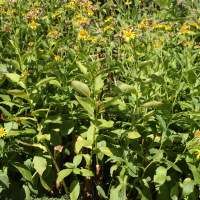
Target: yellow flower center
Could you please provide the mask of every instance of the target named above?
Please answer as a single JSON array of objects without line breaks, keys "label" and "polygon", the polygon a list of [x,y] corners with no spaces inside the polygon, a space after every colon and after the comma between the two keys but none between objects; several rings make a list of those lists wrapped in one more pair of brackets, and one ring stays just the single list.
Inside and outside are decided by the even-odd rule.
[{"label": "yellow flower center", "polygon": [[126,37],[130,37],[131,35],[131,33],[129,32],[125,34]]},{"label": "yellow flower center", "polygon": [[[26,76],[28,74],[26,72],[22,72],[22,76]],[[17,122],[17,123],[21,123],[22,122],[18,122],[19,120],[22,121],[19,119],[18,118]]]},{"label": "yellow flower center", "polygon": [[2,130],[0,130],[0,134],[4,134],[4,131]]},{"label": "yellow flower center", "polygon": [[29,25],[34,26],[36,26],[36,24],[37,23],[33,22]]},{"label": "yellow flower center", "polygon": [[80,36],[85,36],[86,35],[86,31],[82,30],[81,32],[80,30]]}]

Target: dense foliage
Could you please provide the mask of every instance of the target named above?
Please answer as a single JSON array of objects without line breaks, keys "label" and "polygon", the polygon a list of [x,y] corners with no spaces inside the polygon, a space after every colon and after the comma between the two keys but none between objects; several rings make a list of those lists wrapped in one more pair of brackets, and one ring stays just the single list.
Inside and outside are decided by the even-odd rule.
[{"label": "dense foliage", "polygon": [[0,2],[1,23],[0,38],[0,115],[0,199],[30,199],[32,194],[40,197],[44,195],[55,196],[66,194],[69,199],[107,199],[114,200],[137,199],[148,200],[155,199],[169,200],[185,199],[192,200],[199,199],[200,174],[199,165],[200,150],[199,146],[200,136],[199,126],[200,118],[200,67],[199,63],[200,53],[199,27],[200,23],[200,3],[196,0],[187,0],[183,1],[169,0],[137,1],[139,0],[93,2],[85,0],[49,0],[45,1],[33,0],[6,0]]}]

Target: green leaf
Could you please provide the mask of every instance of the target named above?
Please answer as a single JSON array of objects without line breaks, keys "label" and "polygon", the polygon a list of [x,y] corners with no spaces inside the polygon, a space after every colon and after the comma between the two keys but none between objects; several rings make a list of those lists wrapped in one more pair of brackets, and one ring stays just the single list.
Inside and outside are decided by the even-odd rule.
[{"label": "green leaf", "polygon": [[12,117],[11,113],[7,111],[4,107],[0,106],[0,109],[6,116],[11,117]]},{"label": "green leaf", "polygon": [[70,188],[70,196],[71,200],[77,200],[80,192],[80,188],[79,181],[77,180],[75,180],[71,183]]},{"label": "green leaf", "polygon": [[45,134],[41,135],[39,134],[36,136],[39,141],[45,140],[45,139],[49,141],[50,141],[51,137],[51,135],[49,134]]},{"label": "green leaf", "polygon": [[150,190],[149,185],[146,179],[142,179],[141,185],[143,190],[141,200],[152,200],[152,196]]},{"label": "green leaf", "polygon": [[35,171],[36,170],[41,177],[42,175],[45,170],[47,166],[47,162],[45,158],[38,156],[34,156],[33,161]]},{"label": "green leaf", "polygon": [[94,89],[97,91],[101,89],[104,85],[104,81],[101,79],[101,75],[100,75],[96,77],[95,80],[94,85]]},{"label": "green leaf", "polygon": [[172,188],[170,194],[171,199],[174,200],[178,200],[179,194],[178,184],[177,184],[173,187]]},{"label": "green leaf", "polygon": [[[114,124],[114,122],[110,120],[111,121],[107,121],[103,119],[98,119],[97,124],[98,129],[103,129],[112,128]],[[94,121],[93,122],[94,124]]]},{"label": "green leaf", "polygon": [[84,176],[94,176],[94,173],[91,171],[87,169],[81,169],[80,172],[81,175]]},{"label": "green leaf", "polygon": [[59,183],[72,172],[72,169],[65,169],[61,171],[58,173],[57,183]]},{"label": "green leaf", "polygon": [[135,94],[136,93],[136,89],[131,85],[125,84],[126,83],[122,83],[118,86],[114,86],[112,89],[114,93],[119,94],[131,93]]},{"label": "green leaf", "polygon": [[76,155],[73,159],[73,163],[76,168],[81,162],[82,160],[82,155]]},{"label": "green leaf", "polygon": [[160,123],[160,124],[162,127],[165,132],[167,128],[166,123],[162,117],[158,115],[156,115],[156,117]]},{"label": "green leaf", "polygon": [[15,67],[16,69],[21,70],[20,67],[19,63],[17,61],[10,59],[4,59],[4,61],[11,65]]},{"label": "green leaf", "polygon": [[190,181],[192,182],[187,183],[183,189],[182,195],[181,196],[182,198],[188,196],[193,190],[195,185],[195,181]]},{"label": "green leaf", "polygon": [[127,131],[124,133],[127,133],[127,137],[130,139],[136,139],[142,136],[137,132],[133,131]]},{"label": "green leaf", "polygon": [[0,188],[9,188],[9,179],[7,175],[7,174],[0,172]]},{"label": "green leaf", "polygon": [[13,82],[18,84],[19,85],[23,88],[25,89],[26,88],[25,84],[21,81],[20,82],[20,78],[21,76],[15,73],[7,73],[5,74],[8,79]]},{"label": "green leaf", "polygon": [[156,81],[158,79],[162,76],[166,74],[166,72],[157,72],[154,74],[152,74],[149,78],[144,81],[145,84],[148,84],[152,82],[152,81]]},{"label": "green leaf", "polygon": [[61,85],[59,81],[55,80],[51,80],[50,82],[49,80],[49,84],[54,85],[57,87],[61,87]]},{"label": "green leaf", "polygon": [[123,188],[121,187],[124,187],[124,183],[120,183],[122,184],[118,185],[118,187],[113,190],[112,191],[110,196],[110,200],[114,200],[118,199],[118,195],[119,191]]},{"label": "green leaf", "polygon": [[41,80],[35,85],[37,88],[42,86],[45,85],[52,80],[53,80],[57,77],[48,77],[50,78],[46,78]]},{"label": "green leaf", "polygon": [[167,159],[167,163],[177,171],[182,173],[182,172],[178,167],[177,165],[176,165],[172,162],[168,160]]},{"label": "green leaf", "polygon": [[113,157],[114,156],[110,149],[107,147],[100,147],[99,150],[106,155],[110,157]]},{"label": "green leaf", "polygon": [[76,63],[79,68],[83,74],[86,74],[87,73],[87,69],[81,62],[77,61],[76,62]]},{"label": "green leaf", "polygon": [[88,154],[79,154],[82,155],[84,157],[87,164],[88,165],[90,165],[90,155]]},{"label": "green leaf", "polygon": [[100,194],[103,198],[108,198],[105,193],[102,187],[98,185],[97,184],[96,188]]},{"label": "green leaf", "polygon": [[104,102],[106,103],[102,102],[105,104],[101,105],[101,106],[99,110],[100,110],[100,111],[113,104],[123,95],[118,95],[120,96],[117,96],[113,98],[109,98],[109,100],[107,101]]},{"label": "green leaf", "polygon": [[90,91],[88,87],[85,83],[78,81],[71,81],[71,85],[73,89],[77,91],[78,93],[83,95],[87,97],[90,97]]},{"label": "green leaf", "polygon": [[166,180],[167,169],[162,166],[159,166],[156,170],[156,174],[154,176],[154,181],[156,189],[157,191],[161,185],[163,185]]},{"label": "green leaf", "polygon": [[23,164],[16,162],[11,164],[13,165],[13,166],[18,169],[24,178],[32,183],[32,175],[28,168]]},{"label": "green leaf", "polygon": [[72,134],[72,132],[74,128],[74,121],[72,120],[66,120],[61,122],[63,123],[60,125],[60,131],[62,135],[62,136],[69,135],[71,132]]},{"label": "green leaf", "polygon": [[91,140],[82,140],[80,141],[76,141],[75,145],[75,149],[78,154],[79,152],[80,151],[82,147],[90,147],[93,143],[93,141]]},{"label": "green leaf", "polygon": [[28,100],[28,97],[26,93],[20,90],[14,89],[16,90],[10,90],[6,91],[7,93],[17,97],[22,98],[26,100]]},{"label": "green leaf", "polygon": [[94,110],[92,106],[84,99],[86,98],[82,98],[80,97],[75,95],[75,96],[77,100],[82,106],[89,114],[93,119],[94,117]]},{"label": "green leaf", "polygon": [[158,107],[164,104],[164,103],[157,101],[150,101],[152,102],[148,102],[142,105],[141,106],[141,107],[150,108]]}]

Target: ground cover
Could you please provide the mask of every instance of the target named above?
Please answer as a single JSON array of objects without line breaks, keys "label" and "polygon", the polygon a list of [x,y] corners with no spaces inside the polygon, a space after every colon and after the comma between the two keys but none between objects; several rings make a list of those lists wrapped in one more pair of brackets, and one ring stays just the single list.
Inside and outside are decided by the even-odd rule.
[{"label": "ground cover", "polygon": [[148,200],[155,199],[171,200],[182,199],[199,199],[200,172],[199,167],[200,147],[199,149],[200,85],[199,73],[200,45],[199,34],[200,16],[200,4],[197,0],[187,1],[168,0],[140,1],[98,1],[75,0],[68,1],[54,0],[41,1],[33,0],[12,0],[8,1],[0,1],[1,24],[0,37],[0,115],[0,199],[15,199],[54,198],[62,197],[68,199],[109,199],[113,200],[136,199]]}]

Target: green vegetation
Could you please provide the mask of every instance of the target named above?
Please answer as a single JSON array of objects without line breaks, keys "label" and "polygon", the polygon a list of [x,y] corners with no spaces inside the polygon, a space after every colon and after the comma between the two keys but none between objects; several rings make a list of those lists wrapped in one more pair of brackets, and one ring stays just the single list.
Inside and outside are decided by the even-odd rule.
[{"label": "green vegetation", "polygon": [[1,23],[0,40],[0,161],[0,199],[7,199],[18,200],[59,198],[64,199],[99,199],[122,200],[128,199],[155,200],[175,200],[182,199],[194,200],[200,198],[200,178],[199,164],[200,150],[199,146],[200,128],[200,41],[199,37],[200,11],[200,3],[196,0],[185,0],[122,1],[122,0],[99,2],[83,0],[49,0],[45,1],[33,0],[6,0],[0,2]]}]

